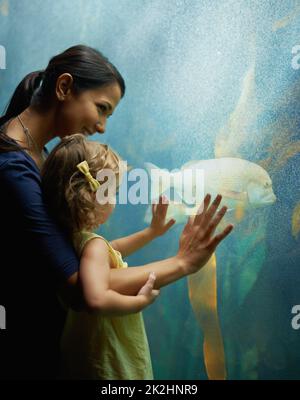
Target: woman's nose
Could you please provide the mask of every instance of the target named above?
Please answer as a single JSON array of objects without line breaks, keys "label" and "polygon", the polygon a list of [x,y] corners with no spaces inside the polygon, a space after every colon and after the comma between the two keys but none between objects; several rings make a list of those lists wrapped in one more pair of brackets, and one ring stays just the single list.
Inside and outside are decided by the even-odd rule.
[{"label": "woman's nose", "polygon": [[99,122],[99,123],[96,124],[96,130],[98,133],[102,133],[102,135],[105,131],[105,124]]}]

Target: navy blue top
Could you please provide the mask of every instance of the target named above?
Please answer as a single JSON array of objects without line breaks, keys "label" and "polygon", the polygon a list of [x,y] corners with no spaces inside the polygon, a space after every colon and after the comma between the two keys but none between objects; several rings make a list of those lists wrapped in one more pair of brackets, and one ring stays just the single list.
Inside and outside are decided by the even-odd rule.
[{"label": "navy blue top", "polygon": [[0,378],[52,378],[58,371],[59,340],[63,326],[65,314],[57,299],[56,290],[58,283],[64,281],[79,269],[79,260],[70,241],[48,213],[42,198],[40,171],[33,160],[24,150],[0,153],[0,222],[1,226],[0,251],[0,304],[6,309],[6,330],[0,330]]},{"label": "navy blue top", "polygon": [[[14,228],[16,238],[9,238],[17,241],[17,237],[25,235],[30,235],[34,247],[30,250],[39,249],[42,256],[40,262],[42,266],[46,261],[57,279],[66,279],[79,270],[79,265],[78,258],[72,245],[50,215],[48,213],[42,197],[41,183],[41,179],[39,170],[33,159],[24,151],[10,151],[12,152],[0,153],[0,171],[1,205],[0,212],[1,220],[3,220],[3,212],[9,217]],[[2,224],[3,235],[7,228]],[[22,225],[23,231],[20,231]]]}]

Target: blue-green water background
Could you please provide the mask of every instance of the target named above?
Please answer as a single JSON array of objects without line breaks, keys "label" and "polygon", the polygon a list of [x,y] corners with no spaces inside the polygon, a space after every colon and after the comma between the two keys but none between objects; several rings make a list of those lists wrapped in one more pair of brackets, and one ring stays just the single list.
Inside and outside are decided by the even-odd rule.
[{"label": "blue-green water background", "polygon": [[[238,149],[232,145],[232,154],[256,162],[267,160],[266,168],[270,174],[278,201],[274,205],[247,213],[231,235],[217,250],[218,306],[225,348],[228,379],[300,379],[300,332],[291,328],[291,306],[300,303],[300,258],[299,235],[292,235],[292,213],[300,198],[299,170],[300,70],[292,67],[292,48],[300,43],[300,1],[289,1],[113,0],[12,0],[0,0],[0,44],[6,48],[6,70],[0,70],[0,109],[3,109],[17,84],[29,72],[46,67],[50,57],[75,44],[84,43],[100,50],[118,67],[126,82],[126,95],[109,121],[105,136],[96,135],[93,139],[110,144],[134,167],[142,167],[145,160],[172,170],[191,160],[214,158],[216,141],[222,128],[227,125],[241,95],[244,77],[254,65],[255,94],[251,93],[245,108],[244,136]],[[144,314],[152,355],[155,379],[207,379],[203,363],[202,334],[195,319],[188,298],[187,283],[185,279],[161,290],[161,296]],[[110,239],[129,234],[145,227],[143,220],[146,206],[123,205],[118,207],[101,234]],[[175,254],[182,224],[127,259],[129,265],[140,265]]]}]

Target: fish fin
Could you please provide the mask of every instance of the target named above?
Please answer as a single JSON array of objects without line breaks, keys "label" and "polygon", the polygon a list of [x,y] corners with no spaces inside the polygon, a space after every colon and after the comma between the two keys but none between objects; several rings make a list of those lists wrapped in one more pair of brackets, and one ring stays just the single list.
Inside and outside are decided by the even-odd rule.
[{"label": "fish fin", "polygon": [[198,165],[199,161],[200,160],[193,160],[189,161],[186,163],[182,165],[181,170],[184,169],[188,168],[193,165],[197,163]]},{"label": "fish fin", "polygon": [[213,380],[225,380],[227,375],[226,371],[226,367],[224,347],[217,306],[218,302],[217,295],[217,265],[215,253],[212,256],[204,267],[194,274],[188,276],[188,290],[190,302],[196,318],[202,330],[204,338],[203,343],[203,357],[208,379]]}]

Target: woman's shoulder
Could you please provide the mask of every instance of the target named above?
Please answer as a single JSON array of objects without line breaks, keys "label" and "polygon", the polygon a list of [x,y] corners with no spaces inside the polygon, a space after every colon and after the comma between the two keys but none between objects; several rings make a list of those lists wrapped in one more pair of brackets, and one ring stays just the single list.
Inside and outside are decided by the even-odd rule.
[{"label": "woman's shoulder", "polygon": [[25,151],[20,150],[16,150],[14,151],[10,151],[0,152],[0,170],[10,168],[17,167],[19,171],[20,170],[25,169],[29,169],[33,170],[38,171],[38,170],[34,162],[31,158]]},{"label": "woman's shoulder", "polygon": [[0,159],[5,161],[6,160],[10,161],[8,160],[22,159],[26,159],[25,152],[21,150],[13,150],[9,151],[0,151]]},{"label": "woman's shoulder", "polygon": [[35,163],[28,154],[22,151],[10,151],[6,152],[0,152],[0,183],[2,191],[6,193],[5,201],[9,201],[10,196],[15,201],[22,202],[23,206],[30,207],[30,205],[33,211],[37,204],[43,205],[41,181],[40,171]]}]

